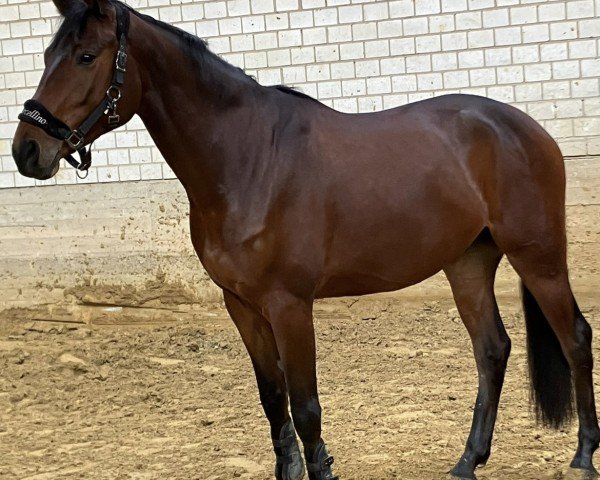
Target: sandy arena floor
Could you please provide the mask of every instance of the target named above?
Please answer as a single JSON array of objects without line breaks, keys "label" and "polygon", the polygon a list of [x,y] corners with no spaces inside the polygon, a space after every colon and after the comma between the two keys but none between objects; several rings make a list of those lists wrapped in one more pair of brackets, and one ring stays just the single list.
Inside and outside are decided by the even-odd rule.
[{"label": "sandy arena floor", "polygon": [[[0,335],[0,479],[197,479],[208,480],[242,478],[260,480],[271,478],[272,460],[267,426],[260,407],[250,363],[231,321],[219,310],[207,312],[201,327],[196,321],[144,326],[90,326],[43,322],[2,321]],[[336,470],[342,479],[441,479],[460,454],[470,425],[477,380],[469,339],[450,301],[428,299],[418,303],[403,303],[389,297],[319,302],[316,312],[321,400],[324,411],[324,434],[336,459]],[[575,428],[555,432],[536,427],[529,410],[524,343],[524,326],[516,300],[500,301],[504,319],[514,344],[501,405],[492,458],[479,474],[479,479],[559,479],[574,450],[576,439]],[[596,329],[600,331],[600,301],[585,297],[579,302]],[[600,359],[600,343],[595,341],[595,356]]]},{"label": "sandy arena floor", "polygon": [[[215,308],[180,321],[142,325],[95,325],[25,320],[27,313],[0,316],[0,479],[135,479],[190,480],[272,479],[273,460],[267,424],[260,407],[251,364],[234,327],[222,309]],[[470,341],[451,300],[440,293],[408,301],[388,296],[322,301],[315,308],[320,388],[324,417],[324,436],[336,461],[336,471],[342,480],[443,479],[461,454],[470,426],[477,381]],[[524,326],[519,301],[505,289],[498,303],[513,344],[490,462],[479,471],[479,480],[517,480],[562,479],[576,446],[576,427],[554,432],[536,426],[529,408]],[[600,248],[600,206],[569,207],[571,276],[577,286],[579,304],[597,333],[594,342],[595,359],[600,359],[600,296],[597,291]],[[148,321],[160,322],[162,309],[129,308]],[[595,374],[597,394],[600,371]]]}]

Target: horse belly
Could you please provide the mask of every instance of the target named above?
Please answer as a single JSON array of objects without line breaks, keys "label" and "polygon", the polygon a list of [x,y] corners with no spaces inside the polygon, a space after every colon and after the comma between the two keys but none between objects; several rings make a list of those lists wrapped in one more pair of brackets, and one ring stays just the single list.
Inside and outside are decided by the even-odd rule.
[{"label": "horse belly", "polygon": [[344,212],[336,214],[337,220],[327,254],[324,274],[317,290],[317,297],[360,295],[401,289],[420,282],[440,271],[443,267],[463,254],[487,224],[486,208],[477,192],[457,182],[442,182],[437,177],[435,181],[420,183],[420,187],[407,188],[393,196],[388,190],[385,199],[356,187],[351,196],[338,204],[345,205]]}]

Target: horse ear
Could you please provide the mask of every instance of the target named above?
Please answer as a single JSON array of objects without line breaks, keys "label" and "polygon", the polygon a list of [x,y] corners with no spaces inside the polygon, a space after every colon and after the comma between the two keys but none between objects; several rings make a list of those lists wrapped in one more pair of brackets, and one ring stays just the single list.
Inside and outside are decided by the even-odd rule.
[{"label": "horse ear", "polygon": [[83,0],[88,6],[88,8],[94,12],[97,16],[104,16],[108,10],[110,4],[110,0]]},{"label": "horse ear", "polygon": [[66,16],[70,9],[72,9],[76,4],[80,3],[81,0],[52,0],[57,9],[62,16]]}]

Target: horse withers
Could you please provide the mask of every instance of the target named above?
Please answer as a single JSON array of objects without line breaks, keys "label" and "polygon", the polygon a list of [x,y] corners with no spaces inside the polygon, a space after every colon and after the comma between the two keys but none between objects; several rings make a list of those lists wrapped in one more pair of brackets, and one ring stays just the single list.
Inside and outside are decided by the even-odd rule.
[{"label": "horse withers", "polygon": [[[13,155],[21,174],[40,179],[53,177],[63,157],[79,170],[87,169],[91,160],[88,145],[95,139],[139,114],[163,156],[185,188],[189,197],[191,241],[205,269],[223,292],[225,304],[249,352],[256,375],[261,401],[270,424],[276,458],[275,477],[279,480],[300,480],[308,469],[309,480],[333,480],[332,462],[321,434],[321,408],[318,397],[312,312],[314,299],[397,290],[419,282],[441,270],[447,275],[461,316],[471,338],[479,375],[479,387],[471,431],[463,454],[451,473],[458,478],[475,478],[475,468],[487,461],[511,342],[499,314],[493,287],[496,269],[504,254],[522,279],[532,390],[540,422],[557,428],[570,418],[573,386],[579,420],[579,444],[571,466],[594,476],[592,457],[600,442],[592,379],[591,329],[577,306],[569,284],[566,255],[564,162],[556,142],[532,119],[513,107],[478,96],[448,95],[372,114],[342,114],[284,86],[265,87],[210,52],[200,39],[137,12],[115,0],[53,0],[64,19],[45,55],[46,67],[33,99],[27,102],[13,141]],[[295,432],[303,443],[304,463]],[[82,161],[71,157],[77,150]]]}]

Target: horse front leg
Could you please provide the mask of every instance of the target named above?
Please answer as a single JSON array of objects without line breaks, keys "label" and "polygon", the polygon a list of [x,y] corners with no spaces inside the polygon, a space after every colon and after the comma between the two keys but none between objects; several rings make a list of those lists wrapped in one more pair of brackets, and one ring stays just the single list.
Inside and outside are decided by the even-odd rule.
[{"label": "horse front leg", "polygon": [[272,441],[276,457],[275,476],[276,480],[299,480],[304,477],[305,471],[293,424],[288,411],[287,390],[284,374],[279,365],[279,356],[273,332],[268,322],[263,316],[232,293],[224,291],[224,300],[229,313],[240,333],[252,361],[257,381],[262,406],[270,423]]},{"label": "horse front leg", "polygon": [[315,338],[312,314],[312,300],[304,300],[284,292],[276,292],[266,301],[265,312],[272,327],[285,374],[290,401],[293,420],[303,444],[310,480],[338,480],[338,477],[333,475],[331,467],[333,461],[321,436],[321,407],[319,401],[317,388]]}]

